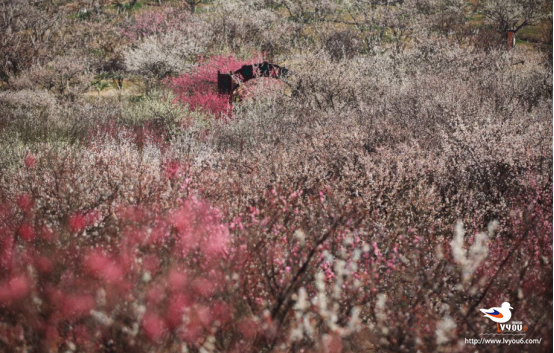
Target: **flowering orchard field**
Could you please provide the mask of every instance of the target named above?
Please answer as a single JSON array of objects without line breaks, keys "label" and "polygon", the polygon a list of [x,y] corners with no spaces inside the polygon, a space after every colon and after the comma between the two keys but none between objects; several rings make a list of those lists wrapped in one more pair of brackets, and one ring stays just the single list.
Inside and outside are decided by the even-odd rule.
[{"label": "flowering orchard field", "polygon": [[[0,2],[0,352],[185,352],[196,353],[263,352],[348,353],[367,352],[551,352],[553,344],[552,113],[552,3],[533,0],[514,1],[406,0],[402,2],[364,1],[269,0],[86,2],[58,0],[47,3],[18,0]],[[541,339],[540,345],[466,345],[501,330],[478,310],[499,307],[505,301],[512,305],[511,319],[525,325],[525,334],[507,338]],[[217,94],[217,71],[224,73],[264,61],[287,67],[289,74],[280,80],[261,78],[240,84],[233,96]],[[506,30],[515,29],[516,48],[506,50]]]}]

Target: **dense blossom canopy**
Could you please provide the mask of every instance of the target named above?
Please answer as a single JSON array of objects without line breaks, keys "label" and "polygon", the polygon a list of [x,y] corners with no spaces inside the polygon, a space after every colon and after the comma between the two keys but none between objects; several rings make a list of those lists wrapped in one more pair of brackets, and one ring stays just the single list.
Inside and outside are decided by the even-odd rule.
[{"label": "dense blossom canopy", "polygon": [[[69,0],[45,3],[16,0],[0,4],[0,176],[0,352],[178,352],[201,353],[254,352],[491,352],[552,351],[552,168],[552,49],[551,4],[539,1],[453,1],[433,0],[377,1],[255,0],[187,1],[188,6],[170,2],[77,3]],[[525,339],[542,339],[537,345],[474,346],[465,340],[489,336],[500,329],[478,309],[499,307],[509,301],[512,319],[526,325]],[[240,82],[239,97],[217,94],[217,76],[263,60],[287,67],[290,73],[280,80],[269,78]],[[517,26],[515,49],[506,50],[505,26]]]}]

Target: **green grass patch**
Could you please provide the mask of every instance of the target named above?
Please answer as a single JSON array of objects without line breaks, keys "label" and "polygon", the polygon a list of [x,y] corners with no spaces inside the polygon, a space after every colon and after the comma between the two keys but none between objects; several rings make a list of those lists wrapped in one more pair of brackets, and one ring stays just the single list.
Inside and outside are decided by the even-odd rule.
[{"label": "green grass patch", "polygon": [[133,4],[132,2],[130,3],[121,4],[119,3],[115,5],[115,8],[120,11],[122,12],[129,11],[129,12],[138,10],[143,7],[144,4],[141,2],[137,1],[137,2]]},{"label": "green grass patch", "polygon": [[483,14],[479,13],[474,13],[473,16],[470,17],[468,21],[468,25],[472,27],[479,28],[483,27],[485,24],[485,17]]},{"label": "green grass patch", "polygon": [[517,39],[519,39],[532,42],[538,42],[542,40],[542,35],[541,31],[540,26],[529,26],[521,29],[517,34]]},{"label": "green grass patch", "polygon": [[87,20],[92,16],[92,12],[90,11],[83,11],[79,10],[77,13],[71,14],[68,17],[71,19],[78,19],[82,21],[86,21]]}]

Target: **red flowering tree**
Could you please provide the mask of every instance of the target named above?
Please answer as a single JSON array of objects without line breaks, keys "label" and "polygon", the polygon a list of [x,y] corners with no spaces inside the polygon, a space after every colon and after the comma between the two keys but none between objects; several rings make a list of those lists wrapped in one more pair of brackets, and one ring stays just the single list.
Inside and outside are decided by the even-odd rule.
[{"label": "red flowering tree", "polygon": [[239,69],[242,65],[251,64],[260,61],[259,59],[249,60],[241,60],[232,55],[227,56],[216,56],[209,58],[201,58],[200,62],[196,69],[191,72],[176,78],[170,78],[168,82],[169,87],[175,92],[177,101],[187,105],[194,111],[202,111],[213,115],[219,119],[230,113],[231,107],[228,95],[222,95],[217,92],[217,75],[218,71],[224,73],[233,72]]}]

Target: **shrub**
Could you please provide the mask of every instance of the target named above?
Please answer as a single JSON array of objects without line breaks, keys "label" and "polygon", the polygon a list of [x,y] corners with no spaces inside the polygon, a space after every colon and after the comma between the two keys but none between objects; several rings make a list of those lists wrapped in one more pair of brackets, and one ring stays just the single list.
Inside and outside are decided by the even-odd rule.
[{"label": "shrub", "polygon": [[127,69],[131,72],[143,75],[149,78],[162,79],[168,76],[190,71],[193,64],[199,55],[205,51],[204,47],[193,38],[191,38],[178,32],[170,32],[165,34],[148,37],[135,48],[128,49],[125,53],[125,62]]},{"label": "shrub", "polygon": [[217,56],[210,58],[202,58],[199,64],[191,73],[183,75],[179,77],[169,79],[168,86],[172,89],[176,96],[176,101],[180,102],[189,106],[192,111],[202,111],[215,116],[221,118],[230,113],[231,106],[228,95],[220,95],[217,91],[217,75],[218,71],[225,73],[237,71],[243,65],[250,63],[245,60],[241,60],[232,55],[227,56]]},{"label": "shrub", "polygon": [[149,90],[154,80],[158,80],[185,72],[189,72],[193,65],[201,55],[205,53],[208,45],[212,39],[212,33],[206,22],[198,18],[187,15],[182,15],[180,11],[165,6],[161,11],[144,13],[137,18],[135,23],[123,33],[135,40],[133,44],[128,47],[124,53],[125,63],[127,70],[133,73],[145,76]]},{"label": "shrub", "polygon": [[209,15],[207,19],[217,41],[214,45],[221,50],[230,50],[236,53],[255,51],[265,53],[271,58],[288,53],[292,44],[297,40],[294,34],[298,34],[295,24],[284,19],[281,14],[262,5],[264,3],[259,1],[247,2],[217,1],[216,5],[208,9]]},{"label": "shrub", "polygon": [[[152,147],[144,148],[140,158],[133,148],[110,152],[110,145],[92,147],[91,154],[63,155],[45,154],[28,155],[24,163],[22,183],[2,192],[1,244],[3,273],[0,279],[0,316],[6,325],[2,336],[12,346],[29,343],[37,349],[75,347],[85,350],[110,349],[147,351],[154,346],[176,349],[235,350],[263,350],[275,345],[322,346],[326,340],[313,330],[324,323],[324,330],[337,340],[355,330],[358,324],[357,311],[349,309],[343,314],[337,306],[343,285],[354,286],[355,274],[344,270],[344,261],[334,266],[345,274],[336,280],[318,276],[314,285],[315,268],[328,246],[320,249],[319,245],[344,241],[342,237],[335,239],[335,235],[347,230],[342,222],[335,222],[324,236],[306,236],[302,228],[288,235],[288,242],[275,233],[268,248],[255,245],[259,240],[252,235],[270,230],[293,215],[303,227],[331,222],[336,205],[327,202],[323,194],[315,198],[301,198],[302,191],[289,196],[290,204],[282,207],[283,198],[274,191],[266,193],[267,201],[260,203],[260,210],[250,209],[244,219],[236,218],[230,223],[225,222],[221,213],[194,197],[186,196],[195,184],[181,162],[164,163],[157,160]],[[261,249],[272,251],[273,281],[280,283],[278,295],[259,275]],[[18,332],[20,316],[28,323],[21,335],[14,339],[13,333]],[[136,188],[121,185],[121,180],[134,180],[139,183]],[[52,183],[38,182],[51,173],[57,175]],[[297,249],[298,258],[290,257],[286,250],[290,246]],[[298,213],[297,208],[304,204],[314,211]],[[318,302],[312,308],[308,301],[313,295],[318,294]],[[335,317],[338,313],[349,320],[344,324]],[[327,255],[326,266],[333,266],[334,261]],[[63,189],[55,187],[57,179]],[[267,224],[267,216],[274,220]]]},{"label": "shrub", "polygon": [[72,100],[76,99],[78,95],[89,89],[92,76],[88,69],[86,61],[82,59],[80,60],[73,56],[61,56],[56,58],[46,65],[34,65],[29,69],[16,76],[11,78],[9,82],[10,86],[17,90],[26,89],[34,89],[38,88],[50,91],[60,97]]},{"label": "shrub", "polygon": [[[237,312],[241,299],[232,294],[236,279],[232,277],[231,267],[221,267],[225,262],[232,261],[229,234],[225,226],[219,223],[218,212],[193,198],[165,216],[147,209],[121,205],[116,212],[118,220],[109,222],[97,232],[87,235],[85,230],[97,227],[100,220],[95,210],[74,214],[60,227],[49,227],[33,217],[33,206],[20,198],[18,210],[4,204],[2,210],[2,277],[0,283],[0,316],[3,322],[2,340],[13,347],[27,341],[36,349],[45,351],[54,347],[93,351],[109,349],[147,351],[153,346],[165,346],[168,342],[173,347],[213,347],[215,333],[230,330],[244,317],[248,318],[248,312]],[[23,328],[17,323],[22,316],[28,323]]]},{"label": "shrub", "polygon": [[168,6],[164,6],[160,9],[143,11],[138,14],[123,28],[122,33],[125,37],[132,41],[143,39],[158,34],[162,34],[170,32],[178,31],[184,27],[188,21],[192,21],[192,16],[182,8]]},{"label": "shrub", "polygon": [[174,99],[173,94],[167,94],[164,96],[154,94],[144,98],[138,102],[129,104],[122,107],[121,117],[118,122],[122,125],[128,127],[150,127],[157,131],[164,132],[168,138],[182,134],[192,120],[192,113],[179,104],[173,103]]},{"label": "shrub", "polygon": [[52,58],[59,42],[56,38],[63,30],[66,21],[63,11],[50,11],[21,0],[4,2],[0,8],[0,30],[3,34],[0,40],[0,79],[5,82],[13,75],[29,68],[34,64]]}]

